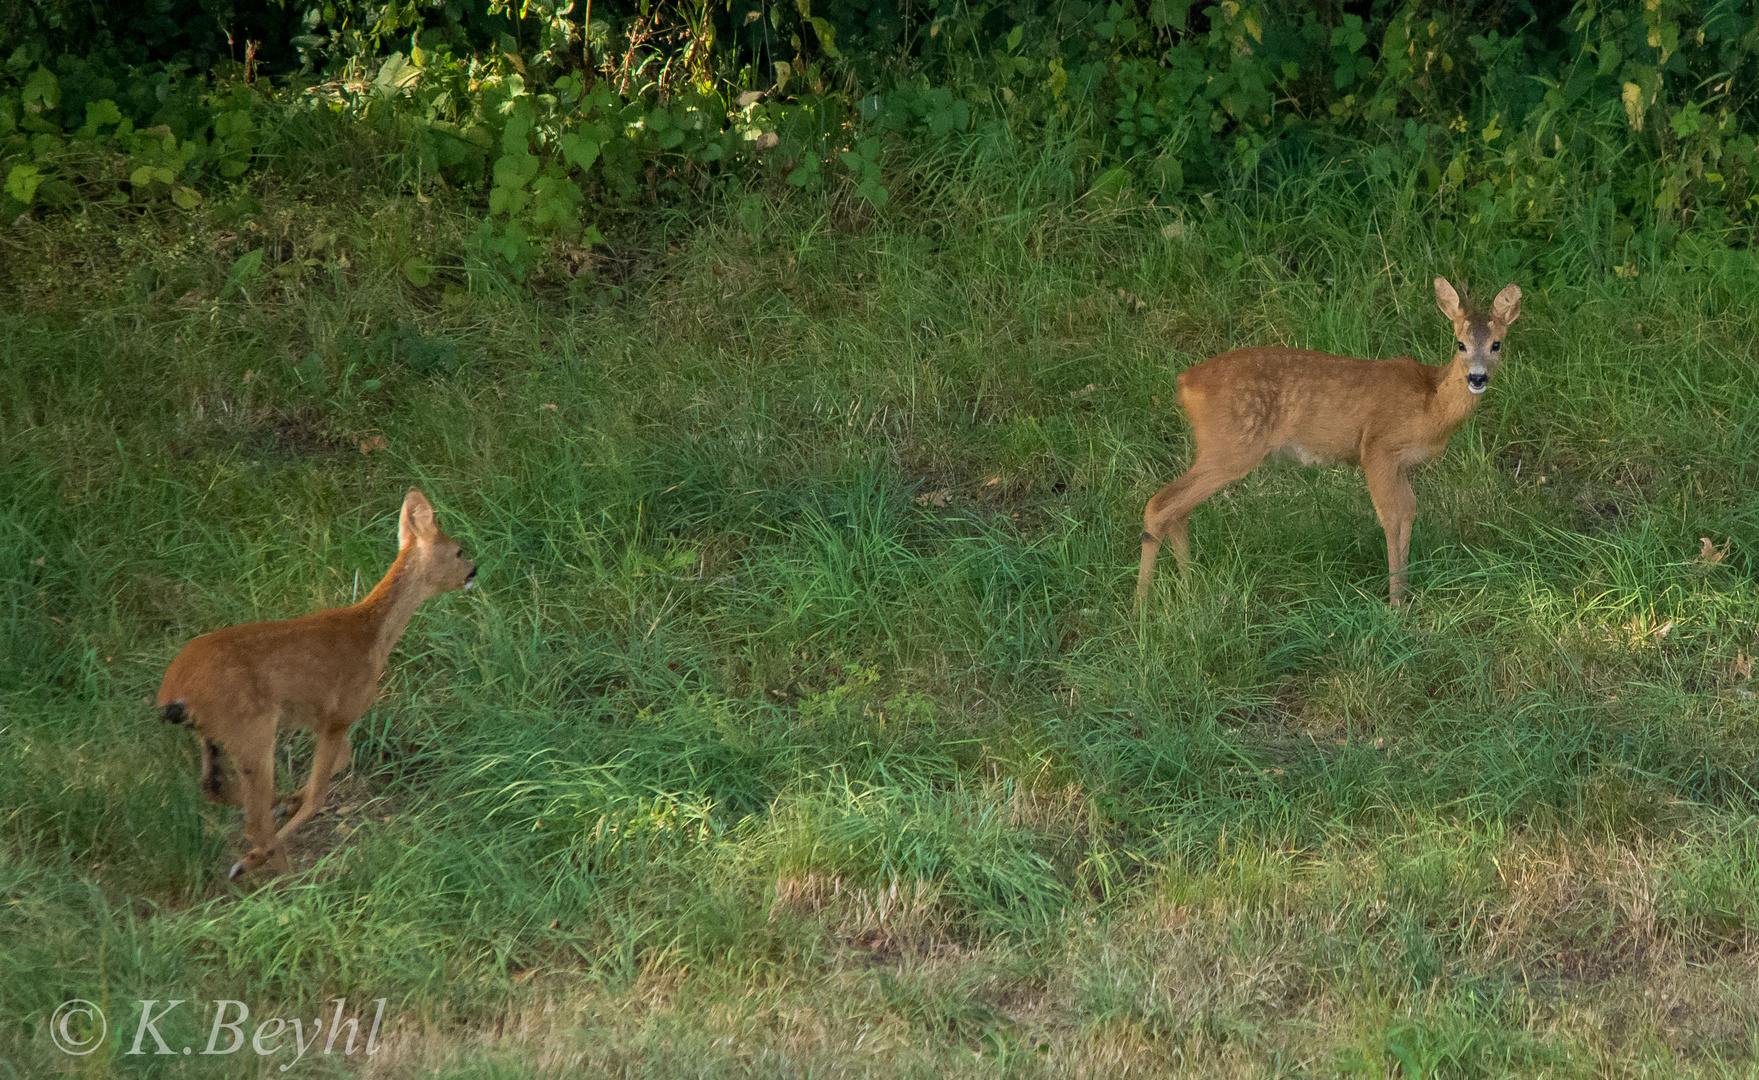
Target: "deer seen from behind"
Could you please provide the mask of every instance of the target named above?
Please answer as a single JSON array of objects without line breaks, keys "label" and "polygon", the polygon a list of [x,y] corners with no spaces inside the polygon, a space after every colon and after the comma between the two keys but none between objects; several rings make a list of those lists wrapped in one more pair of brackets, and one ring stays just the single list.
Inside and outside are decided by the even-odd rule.
[{"label": "deer seen from behind", "polygon": [[[229,878],[266,864],[284,870],[288,838],[323,805],[332,776],[350,760],[349,728],[374,703],[385,664],[418,606],[432,595],[472,587],[477,569],[457,543],[438,528],[432,506],[421,492],[411,487],[401,508],[398,555],[384,578],[361,602],[292,619],[232,626],[195,638],[184,647],[167,670],[157,699],[163,720],[193,725],[201,748],[201,786],[211,801],[242,806],[249,851],[231,867]],[[312,772],[302,789],[276,798],[274,756],[277,728],[283,725],[309,727],[317,737]],[[236,786],[225,781],[220,753],[234,762]],[[292,814],[277,832],[273,820],[277,807]]]},{"label": "deer seen from behind", "polygon": [[1282,451],[1303,464],[1340,463],[1360,465],[1387,540],[1390,603],[1397,607],[1403,599],[1408,548],[1417,502],[1406,472],[1410,466],[1440,455],[1453,431],[1470,415],[1501,362],[1504,336],[1520,313],[1521,289],[1510,283],[1484,311],[1463,300],[1445,279],[1436,277],[1434,287],[1439,308],[1453,324],[1456,347],[1450,364],[1430,366],[1405,357],[1383,360],[1360,359],[1284,347],[1243,348],[1218,355],[1183,371],[1177,378],[1177,396],[1192,425],[1197,455],[1188,471],[1153,496],[1146,506],[1137,591],[1138,604],[1147,596],[1160,544],[1170,540],[1182,571],[1189,567],[1188,519],[1193,509],[1225,486],[1244,477],[1273,452]]}]

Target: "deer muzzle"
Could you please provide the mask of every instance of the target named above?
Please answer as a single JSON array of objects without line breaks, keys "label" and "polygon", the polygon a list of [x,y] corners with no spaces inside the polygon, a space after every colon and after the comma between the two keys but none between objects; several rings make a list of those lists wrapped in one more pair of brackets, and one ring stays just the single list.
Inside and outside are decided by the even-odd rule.
[{"label": "deer muzzle", "polygon": [[1482,394],[1487,388],[1489,376],[1485,368],[1476,365],[1470,368],[1466,379],[1469,391],[1475,394]]}]

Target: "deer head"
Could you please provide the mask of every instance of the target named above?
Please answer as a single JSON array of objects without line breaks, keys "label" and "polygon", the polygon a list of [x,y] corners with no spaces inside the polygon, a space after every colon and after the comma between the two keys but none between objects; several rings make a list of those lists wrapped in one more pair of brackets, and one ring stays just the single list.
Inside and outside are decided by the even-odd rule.
[{"label": "deer head", "polygon": [[477,568],[458,543],[439,529],[432,505],[418,489],[410,488],[403,505],[399,525],[400,562],[404,563],[406,570],[420,585],[422,595],[429,596],[457,589],[468,589],[473,586]]},{"label": "deer head", "polygon": [[1455,364],[1465,366],[1467,388],[1473,394],[1483,394],[1500,363],[1503,339],[1509,326],[1518,318],[1520,311],[1521,291],[1517,284],[1509,284],[1496,297],[1488,311],[1480,311],[1463,303],[1455,289],[1442,277],[1436,277],[1434,285],[1439,310],[1453,322],[1456,340]]}]

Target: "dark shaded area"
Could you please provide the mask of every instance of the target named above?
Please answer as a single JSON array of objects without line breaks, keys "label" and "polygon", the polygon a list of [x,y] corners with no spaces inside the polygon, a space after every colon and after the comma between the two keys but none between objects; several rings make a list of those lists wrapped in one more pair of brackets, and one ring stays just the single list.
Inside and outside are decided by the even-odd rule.
[{"label": "dark shaded area", "polygon": [[264,0],[135,0],[118,4],[100,4],[69,0],[9,0],[0,7],[0,56],[9,57],[8,68],[64,56],[80,57],[101,70],[158,64],[174,72],[186,70],[205,72],[226,61],[245,63],[254,44],[254,59],[267,73],[284,74],[298,69],[301,60],[294,39],[307,32],[307,9],[315,5]]},{"label": "dark shaded area", "polygon": [[[544,21],[535,5],[495,15],[488,0],[457,0],[390,11],[360,2],[315,3],[311,0],[145,0],[105,6],[73,0],[10,0],[0,8],[0,56],[10,56],[8,75],[37,62],[68,68],[73,57],[101,70],[160,65],[171,72],[206,72],[223,63],[251,64],[255,72],[274,78],[323,72],[354,55],[443,46],[460,55],[537,52],[543,43]],[[932,74],[945,74],[943,60],[966,47],[979,55],[1004,43],[1015,26],[1054,27],[1074,68],[1096,23],[1105,38],[1118,9],[1166,46],[1208,38],[1216,8],[1186,0],[1134,0],[1121,6],[1080,0],[1030,0],[974,6],[960,3],[901,4],[894,0],[833,0],[810,6],[813,18],[797,18],[794,4],[776,5],[769,0],[736,0],[706,8],[723,69],[753,68],[762,81],[773,81],[775,62],[836,55],[862,83],[873,83],[887,66],[906,60]],[[1545,88],[1532,83],[1531,75],[1552,70],[1573,45],[1566,21],[1549,15],[1528,0],[1456,0],[1435,5],[1430,16],[1461,45],[1467,33],[1504,41],[1497,51],[1494,80],[1499,90],[1537,103]],[[1275,68],[1292,63],[1312,72],[1308,82],[1332,80],[1322,61],[1337,49],[1330,31],[1359,19],[1366,56],[1376,60],[1391,23],[1406,11],[1396,0],[1322,0],[1311,3],[1271,2],[1255,54]],[[670,58],[683,56],[702,27],[689,24],[693,13],[627,0],[578,1],[559,18],[570,25],[569,41],[576,46],[588,13],[605,41],[626,43],[645,33],[644,46]],[[1480,73],[1477,64],[1464,61],[1434,82],[1442,96],[1469,94]],[[582,52],[551,49],[561,71],[584,67]],[[941,29],[956,19],[962,24],[957,42]],[[833,45],[821,40],[821,23],[832,31]]]}]

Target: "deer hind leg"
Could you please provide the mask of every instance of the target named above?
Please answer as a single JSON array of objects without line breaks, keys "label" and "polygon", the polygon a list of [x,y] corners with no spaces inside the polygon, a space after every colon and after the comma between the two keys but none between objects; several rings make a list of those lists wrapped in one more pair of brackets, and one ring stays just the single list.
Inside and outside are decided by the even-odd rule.
[{"label": "deer hind leg", "polygon": [[1416,510],[1416,499],[1408,478],[1395,462],[1386,459],[1370,460],[1365,469],[1369,491],[1385,533],[1387,545],[1389,584],[1389,601],[1394,608],[1401,604],[1405,585],[1409,543]]},{"label": "deer hind leg", "polygon": [[313,770],[305,786],[288,798],[287,803],[294,811],[291,818],[281,827],[277,835],[277,843],[284,848],[292,833],[311,817],[323,808],[332,776],[349,759],[351,750],[347,726],[320,731],[314,755]]},{"label": "deer hind leg", "polygon": [[236,786],[229,782],[225,772],[223,751],[220,744],[198,732],[197,737],[201,752],[200,786],[205,797],[210,801],[224,805],[239,805],[240,801]]},{"label": "deer hind leg", "polygon": [[244,832],[252,847],[243,858],[233,864],[228,876],[232,878],[266,864],[277,870],[285,869],[285,857],[273,827],[275,725],[272,716],[259,724],[264,732],[227,746],[237,768],[244,816]]},{"label": "deer hind leg", "polygon": [[1170,541],[1182,572],[1190,566],[1188,518],[1196,507],[1227,485],[1247,475],[1262,461],[1264,453],[1234,455],[1230,457],[1206,456],[1201,454],[1189,470],[1150,499],[1145,510],[1141,558],[1137,588],[1138,602],[1146,596],[1150,586],[1159,549],[1163,542]]}]

